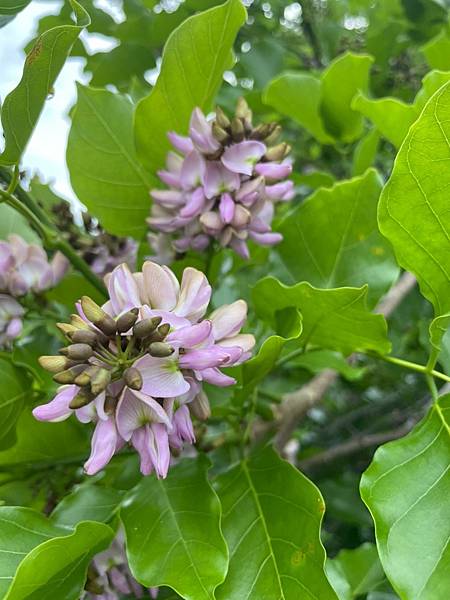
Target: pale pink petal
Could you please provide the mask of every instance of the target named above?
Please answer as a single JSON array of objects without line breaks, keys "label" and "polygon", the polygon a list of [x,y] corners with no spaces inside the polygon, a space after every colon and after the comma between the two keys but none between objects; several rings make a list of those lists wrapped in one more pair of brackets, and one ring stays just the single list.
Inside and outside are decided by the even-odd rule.
[{"label": "pale pink petal", "polygon": [[180,175],[180,182],[184,190],[191,190],[199,186],[201,183],[205,168],[205,162],[201,154],[198,151],[194,150],[188,154],[184,160]]},{"label": "pale pink petal", "polygon": [[166,478],[170,463],[170,450],[168,436],[168,431],[164,425],[158,423],[154,423],[147,428],[147,433],[150,453],[157,476],[162,478]]},{"label": "pale pink petal", "polygon": [[215,340],[219,340],[236,335],[242,327],[247,317],[247,303],[243,300],[238,300],[231,304],[227,305],[223,305],[212,313],[209,317],[212,323],[212,330]]},{"label": "pale pink petal", "polygon": [[205,194],[208,199],[220,195],[225,192],[233,191],[238,189],[240,185],[240,178],[238,174],[229,170],[219,161],[208,161],[204,172],[203,183]]},{"label": "pale pink petal", "polygon": [[255,166],[255,172],[269,179],[277,180],[275,179],[282,179],[286,177],[291,174],[292,170],[292,164],[286,162],[284,163],[268,162],[266,163],[260,163]]},{"label": "pale pink petal", "polygon": [[222,163],[231,171],[249,176],[252,174],[254,166],[262,157],[266,151],[266,145],[257,141],[243,141],[239,143],[230,145],[225,151],[221,158]]},{"label": "pale pink petal", "polygon": [[205,198],[202,187],[199,187],[191,193],[187,201],[185,206],[180,210],[180,217],[189,219],[194,217],[198,215],[202,210],[204,206],[205,202]]},{"label": "pale pink petal", "polygon": [[291,200],[295,195],[294,184],[292,180],[289,180],[265,187],[267,197],[273,200],[277,200],[286,201]]},{"label": "pale pink petal", "polygon": [[222,221],[227,224],[232,222],[235,212],[235,204],[230,194],[224,193],[221,197],[219,205],[219,209]]},{"label": "pale pink petal", "polygon": [[167,358],[157,358],[146,355],[135,362],[134,366],[140,371],[143,379],[143,385],[140,391],[149,396],[161,398],[173,397],[181,395],[185,393],[189,390],[189,383],[185,381],[183,375],[179,369],[177,357],[172,356]]},{"label": "pale pink petal", "polygon": [[115,315],[118,315],[124,311],[127,311],[135,307],[139,307],[141,303],[140,300],[139,290],[135,280],[129,268],[126,264],[121,264],[113,270],[108,280],[107,285],[111,302]]},{"label": "pale pink petal", "polygon": [[168,335],[166,339],[167,342],[178,348],[191,348],[205,341],[210,335],[212,326],[210,321],[202,321],[202,322],[175,330]]},{"label": "pale pink petal", "polygon": [[116,451],[118,436],[113,416],[106,421],[100,420],[96,425],[91,445],[91,455],[83,467],[88,475],[93,475],[105,467],[109,462]]},{"label": "pale pink petal", "polygon": [[149,443],[147,431],[149,425],[145,425],[134,431],[131,438],[131,442],[134,447],[138,452],[140,456],[140,470],[143,475],[149,475],[153,470],[153,463],[152,458],[150,454]]},{"label": "pale pink petal", "polygon": [[255,337],[251,334],[239,334],[232,337],[219,340],[222,347],[239,346],[244,352],[248,352],[254,348],[255,344]]},{"label": "pale pink petal", "polygon": [[192,151],[194,147],[192,142],[189,137],[182,136],[174,132],[168,132],[167,136],[170,142],[175,149],[184,154],[187,154]]},{"label": "pale pink petal", "polygon": [[57,394],[51,402],[37,407],[32,411],[35,418],[42,421],[58,422],[66,419],[74,412],[68,406],[79,390],[79,387],[75,385],[68,385],[60,387]]},{"label": "pale pink petal", "polygon": [[189,134],[194,144],[200,152],[207,154],[211,154],[217,151],[220,147],[219,142],[213,137],[211,125],[207,120],[202,112],[199,108],[195,108],[192,114],[189,127]]},{"label": "pale pink petal", "polygon": [[282,241],[283,237],[280,233],[272,232],[262,233],[258,233],[254,231],[249,231],[249,236],[252,240],[261,245],[268,246],[272,246],[277,244]]},{"label": "pale pink petal", "polygon": [[52,285],[55,286],[63,277],[66,273],[68,269],[70,264],[68,260],[62,253],[58,251],[55,254],[51,262],[51,268],[53,276],[53,280]]},{"label": "pale pink petal", "polygon": [[116,419],[118,431],[124,440],[129,441],[134,431],[138,429],[147,423],[158,422],[163,422],[170,428],[171,424],[168,416],[161,405],[152,398],[139,392],[135,393],[129,389],[125,389],[118,404],[116,412]]},{"label": "pale pink petal", "polygon": [[169,268],[162,266],[150,261],[146,261],[143,266],[143,274],[146,293],[151,307],[170,311],[174,308],[177,302],[179,287],[178,281]]},{"label": "pale pink petal", "polygon": [[183,206],[185,200],[184,193],[181,191],[173,189],[169,190],[161,190],[155,189],[151,190],[150,194],[155,201],[161,205],[168,208]]},{"label": "pale pink petal", "polygon": [[157,170],[157,174],[160,180],[164,183],[169,186],[177,187],[177,188],[181,186],[180,179],[180,174],[176,173],[166,170]]},{"label": "pale pink petal", "polygon": [[173,311],[179,316],[185,317],[195,324],[205,313],[210,300],[212,290],[205,275],[198,270],[191,267],[184,269],[178,301]]},{"label": "pale pink petal", "polygon": [[240,256],[247,261],[250,257],[250,255],[248,247],[246,241],[242,240],[235,237],[231,240],[230,245],[230,247]]},{"label": "pale pink petal", "polygon": [[225,387],[233,385],[237,382],[235,379],[222,373],[219,369],[215,368],[207,369],[202,371],[202,379],[206,382],[219,387]]}]

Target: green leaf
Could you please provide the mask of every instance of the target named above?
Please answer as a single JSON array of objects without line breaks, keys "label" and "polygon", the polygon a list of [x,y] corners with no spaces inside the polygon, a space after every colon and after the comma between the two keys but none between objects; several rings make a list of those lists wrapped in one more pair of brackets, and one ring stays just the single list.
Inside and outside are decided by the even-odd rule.
[{"label": "green leaf", "polygon": [[388,97],[374,100],[370,99],[363,93],[359,93],[353,100],[352,105],[353,109],[358,111],[370,120],[384,137],[391,142],[394,146],[399,147],[406,135],[410,126],[414,121],[417,115],[414,106],[397,99]]},{"label": "green leaf", "polygon": [[55,288],[51,288],[46,294],[47,299],[56,301],[67,306],[70,311],[73,312],[75,304],[80,298],[81,293],[88,296],[101,305],[104,301],[104,295],[99,292],[85,277],[78,272],[74,271],[71,271],[59,282]]},{"label": "green leaf", "polygon": [[448,517],[450,510],[450,394],[440,398],[420,424],[404,438],[387,444],[377,450],[372,463],[364,474],[361,481],[361,496],[368,507],[375,522],[378,550],[386,575],[401,598],[411,600],[433,600],[450,597],[450,572],[448,568],[450,557],[450,523]]},{"label": "green leaf", "polygon": [[13,365],[10,361],[0,358],[0,368],[2,384],[0,388],[0,420],[1,424],[0,435],[0,450],[6,448],[14,444],[15,440],[15,429],[17,421],[23,409],[26,400],[29,396],[31,391],[31,381],[26,371]]},{"label": "green leaf", "polygon": [[430,341],[431,344],[438,352],[442,350],[441,345],[442,339],[450,326],[450,313],[446,313],[433,319],[429,327]]},{"label": "green leaf", "polygon": [[315,288],[305,281],[292,286],[286,286],[273,277],[266,277],[258,282],[253,289],[252,296],[255,309],[258,315],[272,325],[276,324],[276,312],[288,307],[296,307],[303,317],[303,330],[300,340],[301,345],[309,344],[340,351],[346,355],[354,351],[372,350],[383,354],[390,352],[390,343],[387,337],[386,321],[382,315],[372,314],[367,308],[367,286],[359,288],[341,288],[325,290]]},{"label": "green leaf", "polygon": [[54,525],[41,514],[26,508],[0,507],[0,549],[2,556],[1,564],[0,591],[4,600],[41,600],[45,598],[64,598],[64,600],[78,600],[84,587],[88,565],[93,555],[107,547],[112,540],[113,532],[109,527],[103,524],[85,521],[79,524],[76,529],[67,528]]},{"label": "green leaf", "polygon": [[19,12],[25,8],[30,2],[32,0],[0,0],[0,15],[11,15],[15,16]]},{"label": "green leaf", "polygon": [[336,183],[333,187],[318,190],[286,216],[279,226],[279,230],[283,235],[283,241],[277,248],[294,281],[303,280],[322,288],[369,285],[369,299],[372,306],[385,293],[398,277],[398,268],[390,246],[379,233],[377,219],[377,205],[382,186],[381,180],[377,172],[371,169],[362,176]]},{"label": "green leaf", "polygon": [[439,69],[444,71],[450,69],[450,39],[448,27],[445,27],[441,32],[427,43],[421,49],[429,65],[433,69]]},{"label": "green leaf", "polygon": [[363,366],[359,368],[352,365],[339,353],[328,350],[317,350],[304,353],[296,357],[289,361],[289,365],[306,369],[312,373],[318,373],[328,368],[336,371],[349,381],[354,381],[360,379],[364,374],[366,370]]},{"label": "green leaf", "polygon": [[[53,28],[41,35],[26,58],[22,78],[17,87],[4,100],[1,115],[5,140],[5,147],[3,152],[0,156],[0,164],[13,164],[18,163],[42,111],[46,99],[51,92],[53,85],[61,70],[72,46],[84,27],[90,24],[89,15],[77,1],[71,0],[71,5],[76,16],[77,25],[66,25]],[[19,2],[19,6],[25,3]]]},{"label": "green leaf", "polygon": [[51,514],[52,522],[58,525],[73,527],[82,521],[87,520],[108,523],[114,516],[118,512],[123,495],[122,491],[89,483],[82,485],[70,494],[64,497]]},{"label": "green leaf", "polygon": [[272,448],[268,447],[253,454],[217,479],[217,489],[223,508],[222,524],[230,553],[230,562],[226,580],[216,593],[217,600],[240,598],[254,600],[282,598],[286,600],[313,599],[334,600],[336,596],[326,578],[324,571],[325,552],[320,540],[320,529],[325,507],[319,491],[306,477],[291,465],[279,458]]},{"label": "green leaf", "polygon": [[374,590],[386,579],[379,559],[376,546],[370,543],[366,543],[352,550],[341,550],[337,556],[333,559],[329,559],[326,564],[326,573],[336,592],[340,600],[351,600]]},{"label": "green leaf", "polygon": [[17,423],[17,443],[11,448],[0,452],[0,472],[3,466],[42,463],[48,466],[60,461],[75,459],[81,464],[88,454],[89,443],[88,441],[89,429],[71,419],[57,424],[36,421],[30,410],[24,410]]},{"label": "green leaf", "polygon": [[321,110],[327,130],[336,138],[343,142],[352,142],[362,134],[363,128],[363,118],[351,106],[352,99],[358,91],[366,92],[368,85],[369,71],[373,61],[372,57],[364,54],[358,55],[347,52],[331,62],[322,75],[322,97]]},{"label": "green leaf", "polygon": [[380,134],[376,128],[372,128],[358,143],[354,151],[352,167],[352,175],[355,176],[361,175],[374,164],[377,154],[380,138]]},{"label": "green leaf", "polygon": [[167,480],[159,480],[154,476],[144,477],[127,499],[121,512],[121,517],[126,531],[128,560],[134,577],[146,587],[169,586],[187,600],[211,600],[216,586],[224,580],[227,569],[227,549],[220,530],[220,504],[207,479],[208,460],[201,456],[197,460],[185,459],[170,470]]},{"label": "green leaf", "polygon": [[263,101],[274,108],[280,113],[289,117],[304,128],[320,142],[324,144],[332,144],[335,140],[325,129],[320,112],[321,94],[321,81],[312,75],[304,73],[285,73],[273,80],[266,89],[263,96]]},{"label": "green leaf", "polygon": [[442,165],[448,160],[450,128],[450,82],[432,96],[426,105],[420,117],[411,128],[396,158],[392,174],[381,195],[378,218],[381,231],[391,243],[401,266],[416,275],[422,293],[434,306],[436,315],[441,315],[450,310],[450,268],[448,258],[448,251],[450,239],[450,213],[448,209],[447,187],[450,183],[450,174]]},{"label": "green leaf", "polygon": [[87,206],[88,210],[101,221],[103,227],[111,233],[118,235],[131,235],[139,239],[143,236],[146,230],[145,219],[149,216],[150,204],[149,191],[152,186],[152,181],[138,161],[135,153],[133,135],[133,105],[126,97],[104,90],[91,88],[78,85],[78,100],[72,115],[72,125],[69,136],[67,151],[67,160],[72,186],[80,201]]},{"label": "green leaf", "polygon": [[231,50],[236,34],[245,21],[246,12],[240,0],[229,0],[224,4],[192,17],[183,22],[170,36],[164,48],[161,71],[156,84],[149,96],[140,101],[136,108],[135,121],[135,130],[137,149],[142,162],[153,172],[163,164],[169,145],[166,135],[171,129],[181,133],[186,133],[192,110],[197,106],[205,110],[209,109],[221,82],[224,70],[232,63]]},{"label": "green leaf", "polygon": [[36,233],[30,227],[24,217],[23,217],[15,210],[11,207],[1,202],[0,207],[0,239],[7,239],[8,236],[13,233],[21,236],[26,242],[31,243],[40,244],[40,240]]}]

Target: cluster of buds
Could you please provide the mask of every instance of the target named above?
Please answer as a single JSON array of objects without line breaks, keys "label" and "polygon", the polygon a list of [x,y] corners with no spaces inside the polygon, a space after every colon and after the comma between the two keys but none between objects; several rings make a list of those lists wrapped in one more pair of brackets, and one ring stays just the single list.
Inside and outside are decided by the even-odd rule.
[{"label": "cluster of buds", "polygon": [[119,264],[126,263],[131,269],[135,269],[137,252],[137,243],[131,238],[115,236],[104,231],[100,224],[91,217],[88,212],[82,212],[83,223],[81,227],[75,223],[73,214],[68,202],[63,201],[52,206],[53,218],[60,232],[87,263],[96,274],[101,277],[109,273]]},{"label": "cluster of buds", "polygon": [[124,543],[124,535],[120,530],[110,548],[103,552],[96,555],[88,569],[88,577],[84,595],[81,600],[119,600],[125,596],[138,599],[145,598],[149,598],[156,599],[158,595],[158,588],[154,588],[146,589],[136,581],[130,571],[126,557]]},{"label": "cluster of buds", "polygon": [[94,474],[105,466],[114,454],[129,442],[141,457],[141,472],[146,475],[155,470],[159,477],[166,477],[170,462],[170,449],[180,450],[185,442],[192,443],[195,439],[191,416],[206,420],[210,413],[208,399],[202,388],[203,381],[219,386],[232,385],[235,381],[219,369],[242,363],[250,357],[255,338],[249,334],[239,334],[246,319],[247,305],[241,300],[221,307],[204,319],[211,295],[211,288],[204,274],[192,268],[185,269],[180,286],[171,269],[149,261],[144,263],[142,272],[132,274],[126,265],[121,265],[105,278],[110,298],[101,308],[88,296],[82,297],[70,322],[58,325],[69,343],[58,355],[40,357],[40,365],[54,374],[54,380],[61,386],[52,402],[34,409],[33,414],[40,420],[57,421],[67,418],[74,413],[80,422],[96,422],[90,457],[84,466],[87,474]]},{"label": "cluster of buds", "polygon": [[53,259],[49,261],[46,253],[40,246],[26,243],[19,235],[10,235],[7,241],[0,241],[0,347],[6,346],[22,332],[22,318],[25,312],[18,299],[29,294],[39,294],[56,285],[64,275],[68,267],[68,260],[59,252],[55,253]]},{"label": "cluster of buds", "polygon": [[151,228],[161,232],[157,238],[152,233],[148,241],[158,253],[164,244],[159,237],[169,234],[174,251],[178,253],[185,253],[188,249],[203,250],[216,239],[222,247],[229,246],[245,259],[249,256],[247,241],[251,240],[261,245],[274,245],[282,239],[280,234],[271,231],[275,203],[279,201],[290,201],[294,195],[293,182],[285,179],[292,172],[292,165],[288,158],[290,148],[285,142],[277,143],[282,128],[275,123],[260,124],[254,128],[252,121],[252,112],[242,97],[237,104],[236,114],[230,119],[218,106],[214,120],[208,121],[199,108],[194,109],[189,125],[189,138],[172,132],[167,135],[176,152],[168,152],[166,169],[158,172],[160,178],[169,189],[151,191],[154,202],[148,222]]}]

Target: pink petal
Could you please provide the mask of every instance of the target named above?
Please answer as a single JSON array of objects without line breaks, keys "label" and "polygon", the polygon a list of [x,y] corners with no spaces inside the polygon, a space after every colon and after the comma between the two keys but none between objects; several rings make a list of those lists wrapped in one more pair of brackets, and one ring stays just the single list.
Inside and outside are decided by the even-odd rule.
[{"label": "pink petal", "polygon": [[202,377],[204,381],[213,385],[220,387],[225,387],[233,385],[237,382],[235,379],[222,373],[219,369],[215,368],[207,369],[202,371]]},{"label": "pink petal", "polygon": [[150,455],[156,472],[158,477],[165,478],[167,474],[170,464],[170,452],[167,428],[159,423],[155,423],[148,427],[147,428],[147,432]]},{"label": "pink petal", "polygon": [[205,194],[208,199],[212,198],[226,192],[237,190],[240,184],[240,178],[238,174],[230,171],[219,161],[208,161],[206,167],[203,179],[203,182]]},{"label": "pink petal", "polygon": [[57,394],[51,402],[37,407],[32,411],[35,418],[42,421],[58,422],[66,419],[74,412],[68,406],[79,390],[79,387],[75,385],[68,385],[60,387]]},{"label": "pink petal", "polygon": [[254,165],[262,158],[266,151],[266,147],[263,143],[256,141],[242,141],[242,142],[229,146],[222,155],[221,160],[224,165],[231,171],[249,176],[252,174]]},{"label": "pink petal", "polygon": [[116,315],[141,305],[141,301],[138,286],[129,268],[126,264],[121,264],[112,271],[107,284],[112,307]]},{"label": "pink petal", "polygon": [[55,253],[50,265],[52,272],[53,278],[52,285],[55,286],[64,276],[69,268],[70,263],[66,257],[59,251]]},{"label": "pink petal", "polygon": [[199,151],[206,154],[210,154],[216,152],[220,147],[219,142],[213,137],[212,132],[211,124],[208,122],[203,113],[199,108],[195,108],[192,113],[189,128],[189,134],[192,140]]},{"label": "pink petal", "polygon": [[222,306],[212,313],[209,318],[212,323],[212,330],[215,340],[219,340],[236,335],[242,327],[247,317],[247,303],[243,300],[238,300],[231,304]]},{"label": "pink petal", "polygon": [[157,358],[146,355],[135,362],[134,366],[139,369],[143,379],[143,385],[141,390],[145,395],[161,398],[167,398],[182,395],[188,391],[190,387],[188,382],[184,379],[183,375],[179,369],[176,357],[162,358]]},{"label": "pink petal", "polygon": [[209,346],[209,347],[190,350],[180,356],[179,363],[181,368],[191,369],[201,371],[205,369],[216,367],[227,364],[230,358],[229,349],[223,349],[218,346]]},{"label": "pink petal", "polygon": [[177,330],[170,333],[167,338],[167,342],[177,346],[179,348],[191,348],[205,341],[209,336],[211,332],[212,326],[210,321],[203,321],[195,325],[190,325]]},{"label": "pink petal", "polygon": [[230,247],[240,256],[247,261],[250,257],[250,255],[248,247],[245,241],[235,238],[233,238],[230,243]]},{"label": "pink petal", "polygon": [[180,174],[176,173],[166,170],[157,170],[157,174],[160,180],[164,183],[169,186],[178,187],[181,185],[180,180]]},{"label": "pink petal", "polygon": [[146,425],[139,428],[134,431],[131,438],[131,442],[134,447],[138,452],[140,456],[140,470],[143,475],[149,475],[153,470],[153,463],[149,448],[149,443],[147,429],[150,426]]},{"label": "pink petal", "polygon": [[183,164],[180,175],[180,181],[183,189],[190,190],[200,185],[201,183],[205,168],[205,162],[201,154],[195,150],[189,153],[183,162]]},{"label": "pink petal", "polygon": [[173,189],[169,190],[161,190],[155,189],[151,190],[150,194],[155,201],[161,205],[168,208],[177,207],[182,206],[184,202],[184,195],[182,191],[177,190]]},{"label": "pink petal", "polygon": [[248,352],[254,348],[255,344],[255,337],[251,334],[238,334],[231,337],[219,340],[222,347],[239,346],[243,352]]},{"label": "pink petal", "polygon": [[267,197],[273,200],[278,200],[287,201],[292,199],[295,195],[294,184],[292,180],[289,180],[265,187]]},{"label": "pink petal", "polygon": [[194,147],[192,142],[189,137],[181,136],[174,132],[169,132],[167,135],[168,139],[175,149],[184,154],[187,154],[192,151]]},{"label": "pink petal", "polygon": [[269,179],[282,179],[288,176],[292,171],[292,164],[286,163],[266,162],[268,163],[260,163],[255,166],[255,172]]},{"label": "pink petal", "polygon": [[135,393],[129,389],[125,389],[118,404],[116,412],[116,419],[118,431],[124,440],[129,441],[134,431],[138,429],[147,423],[158,422],[162,422],[170,427],[171,425],[169,418],[161,405],[152,398],[144,394],[139,393]]},{"label": "pink petal", "polygon": [[205,200],[203,189],[199,187],[191,193],[188,201],[187,201],[185,206],[181,209],[179,214],[183,218],[191,218],[198,215],[202,210],[204,206]]},{"label": "pink petal", "polygon": [[143,266],[143,273],[144,281],[147,297],[147,301],[152,308],[157,308],[170,311],[174,308],[177,302],[179,287],[178,281],[172,272],[168,267],[162,266],[150,261],[146,261]]},{"label": "pink petal", "polygon": [[88,475],[93,475],[105,467],[109,462],[115,453],[118,441],[118,436],[113,416],[106,421],[101,420],[97,423],[92,440],[91,447],[91,455],[83,467]]},{"label": "pink petal", "polygon": [[210,300],[212,290],[205,275],[195,268],[187,267],[183,273],[179,297],[174,312],[179,316],[185,317],[195,324],[205,313]]},{"label": "pink petal", "polygon": [[258,233],[254,231],[250,231],[249,236],[252,240],[261,245],[266,246],[272,246],[277,244],[282,241],[283,237],[280,233],[271,232],[263,233]]},{"label": "pink petal", "polygon": [[235,204],[232,198],[229,193],[223,193],[219,205],[219,209],[221,217],[223,222],[229,224],[233,219],[235,211]]}]

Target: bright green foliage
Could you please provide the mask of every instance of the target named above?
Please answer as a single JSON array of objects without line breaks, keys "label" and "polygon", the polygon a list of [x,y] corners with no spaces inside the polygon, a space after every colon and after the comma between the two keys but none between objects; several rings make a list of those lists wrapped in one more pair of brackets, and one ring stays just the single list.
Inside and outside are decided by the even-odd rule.
[{"label": "bright green foliage", "polygon": [[340,182],[330,188],[318,190],[283,219],[279,229],[285,239],[277,248],[294,281],[307,281],[316,286],[328,288],[369,284],[369,298],[372,304],[389,288],[398,276],[398,268],[389,245],[379,233],[377,221],[377,205],[382,186],[378,173],[372,169],[363,176]]},{"label": "bright green foliage", "polygon": [[31,388],[31,381],[26,372],[26,371],[15,366],[9,361],[5,359],[0,359],[0,369],[2,385],[0,387],[0,421],[2,425],[0,431],[0,450],[13,445],[16,439],[15,434],[15,427],[24,405],[30,394]]},{"label": "bright green foliage", "polygon": [[352,600],[376,589],[382,583],[385,578],[383,570],[379,560],[376,546],[370,543],[366,543],[355,549],[351,550],[343,550],[334,558],[327,561],[326,566],[326,573],[335,590],[338,595],[340,600]]},{"label": "bright green foliage", "polygon": [[51,516],[53,522],[59,525],[69,527],[75,527],[80,521],[87,520],[108,523],[115,515],[118,512],[123,495],[121,491],[112,488],[104,487],[88,483],[87,485],[81,486],[69,495],[65,496],[52,513]]},{"label": "bright green foliage", "polygon": [[79,198],[87,207],[94,216],[98,217],[107,231],[119,235],[132,235],[137,238],[141,238],[146,230],[145,218],[149,215],[150,205],[149,190],[152,186],[152,180],[137,160],[134,147],[133,132],[133,105],[126,97],[104,90],[85,87],[78,85],[78,101],[72,116],[72,126],[69,137],[67,152],[67,159],[72,185]]},{"label": "bright green foliage", "polygon": [[6,600],[34,600],[46,598],[63,598],[67,600],[78,600],[84,587],[88,564],[94,554],[106,548],[112,540],[113,532],[109,527],[103,524],[86,521],[79,524],[76,529],[67,528],[54,525],[41,514],[26,508],[0,507],[0,549],[2,554],[0,584],[0,592]]},{"label": "bright green foliage", "polygon": [[154,88],[149,96],[140,101],[136,109],[135,122],[136,142],[140,160],[153,172],[164,163],[169,144],[166,136],[169,131],[174,130],[180,133],[186,133],[192,110],[197,106],[208,111],[210,107],[221,81],[224,70],[232,65],[231,49],[238,30],[245,20],[246,12],[240,0],[228,0],[224,5],[212,9],[188,19],[169,36],[164,51],[161,73]]},{"label": "bright green foliage", "polygon": [[372,127],[360,140],[356,146],[354,151],[352,169],[352,175],[355,176],[362,175],[368,168],[372,166],[375,160],[378,148],[379,147],[380,135],[378,130]]},{"label": "bright green foliage", "polygon": [[323,569],[325,554],[320,539],[320,528],[325,508],[323,500],[317,488],[301,473],[279,458],[270,447],[255,453],[218,478],[217,489],[223,508],[223,528],[230,552],[230,564],[226,580],[216,593],[217,600],[227,600],[233,598],[246,598],[250,600],[259,600],[263,598],[283,598],[287,600],[297,600],[301,598],[319,598],[323,600],[334,600],[336,596],[327,580]]},{"label": "bright green foliage", "polygon": [[432,302],[437,316],[449,310],[450,306],[450,274],[449,269],[450,215],[448,208],[448,171],[441,168],[443,161],[448,161],[450,125],[450,84],[447,84],[434,94],[425,107],[420,118],[412,127],[397,156],[392,174],[382,193],[379,208],[379,222],[381,231],[390,241],[395,251],[399,264],[416,275],[423,295]]},{"label": "bright green foliage", "polygon": [[218,584],[224,580],[227,569],[227,550],[220,528],[221,508],[217,497],[207,480],[208,460],[200,456],[198,460],[186,459],[170,470],[167,480],[159,480],[154,477],[143,478],[126,500],[121,516],[126,531],[128,557],[131,570],[138,581],[148,587],[169,585],[187,600],[209,600]]},{"label": "bright green foliage", "polygon": [[443,70],[450,70],[450,38],[448,28],[447,26],[441,32],[422,47],[422,51],[425,56],[427,61],[431,68]]},{"label": "bright green foliage", "polygon": [[280,76],[271,82],[264,93],[264,102],[272,106],[282,114],[289,116],[310,132],[321,143],[330,144],[337,140],[350,143],[361,135],[363,128],[363,119],[351,107],[352,98],[360,90],[367,91],[369,69],[373,59],[367,55],[358,55],[350,53],[345,53],[332,62],[319,79],[310,74],[294,73],[287,73]]},{"label": "bright green foliage", "polygon": [[448,567],[450,556],[448,541],[450,534],[450,526],[448,516],[450,509],[450,419],[450,398],[448,394],[432,407],[426,417],[412,432],[402,439],[381,447],[376,453],[373,461],[361,480],[361,494],[375,521],[377,542],[380,558],[387,576],[402,599],[413,600],[435,600],[439,598],[447,598],[450,594],[450,573]]},{"label": "bright green foliage", "polygon": [[295,307],[300,311],[303,321],[303,330],[299,341],[303,345],[309,344],[340,351],[347,355],[356,350],[372,350],[382,353],[389,353],[390,345],[386,335],[386,323],[383,316],[372,314],[367,308],[367,287],[357,288],[348,287],[324,290],[316,288],[305,282],[288,287],[271,276],[259,281],[253,290],[253,302],[258,315],[273,325],[275,324],[277,312],[288,307]]},{"label": "bright green foliage", "polygon": [[[52,93],[52,87],[63,66],[70,49],[84,27],[91,23],[88,14],[75,0],[70,1],[77,18],[77,25],[67,25],[56,27],[46,32],[38,38],[26,59],[22,77],[18,85],[6,98],[2,107],[1,118],[3,126],[5,139],[5,148],[0,158],[0,163],[9,165],[18,163],[36,124],[48,95]],[[18,2],[20,7],[25,4]]]}]

